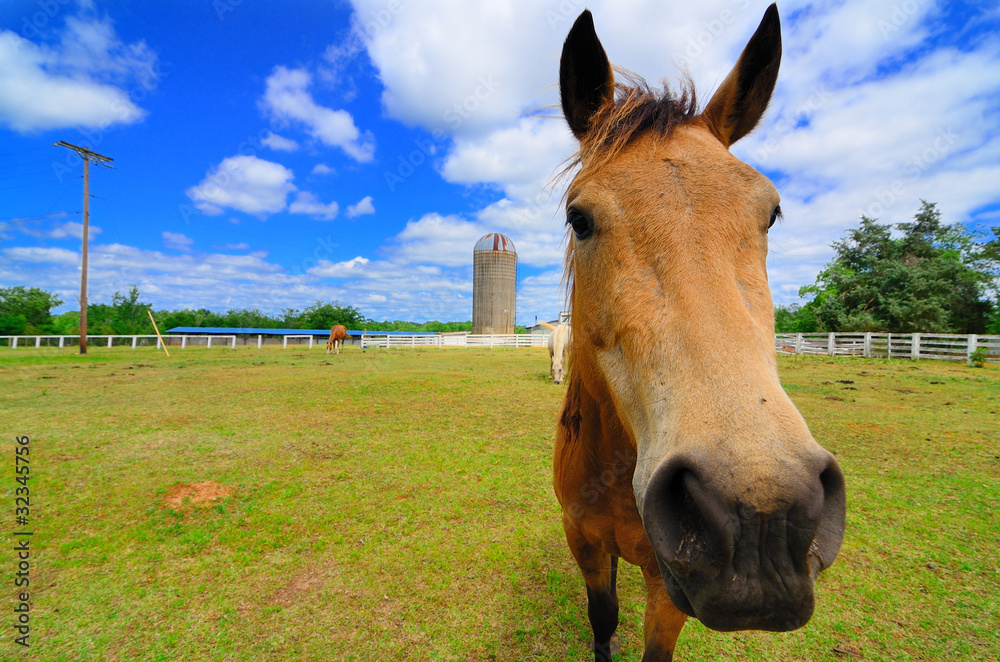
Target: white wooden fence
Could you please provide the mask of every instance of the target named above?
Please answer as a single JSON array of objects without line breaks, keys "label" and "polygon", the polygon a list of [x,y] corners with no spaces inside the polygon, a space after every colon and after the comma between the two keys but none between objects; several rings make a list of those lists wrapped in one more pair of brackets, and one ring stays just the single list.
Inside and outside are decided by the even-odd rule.
[{"label": "white wooden fence", "polygon": [[547,347],[549,334],[538,334],[478,335],[459,333],[452,334],[414,335],[361,336],[361,349],[374,348],[459,347],[483,347],[487,348],[502,347],[520,348],[525,347]]},{"label": "white wooden fence", "polygon": [[[476,335],[461,333],[451,334],[381,335],[365,335],[357,337],[362,348],[471,347],[547,347],[549,334]],[[76,347],[79,335],[37,336],[0,336],[0,346],[16,347]],[[88,335],[88,346],[130,346],[134,349],[138,346],[161,346],[156,335]],[[220,346],[218,340],[223,339],[232,349],[236,347],[236,335],[183,335],[171,334],[163,337],[169,347],[180,345],[183,350],[191,345],[213,347],[213,339],[216,347]],[[311,334],[281,336],[282,348],[303,346],[307,344],[310,350],[317,343]],[[256,342],[258,348],[264,347],[263,336],[258,334]]]},{"label": "white wooden fence", "polygon": [[867,333],[793,333],[775,335],[775,345],[778,353],[801,354],[817,354],[833,356],[852,356],[870,358],[959,360],[970,361],[972,354],[978,349],[985,349],[987,362],[1000,362],[1000,335],[910,334]]},{"label": "white wooden fence", "polygon": [[[969,360],[976,349],[985,349],[987,362],[1000,362],[1000,335],[986,335],[852,333],[775,334],[775,347],[779,353],[899,359],[914,359]],[[420,335],[364,335],[359,338],[362,349],[372,348],[463,347],[497,348],[546,347],[550,334],[477,335],[461,333]],[[74,347],[78,341],[78,335],[41,335],[37,336],[0,336],[0,347]],[[161,346],[156,335],[88,335],[88,345],[96,347],[130,346],[133,350],[139,346]],[[205,346],[226,346],[236,349],[237,335],[168,335],[163,338],[172,347]],[[314,337],[306,335],[292,335],[283,337],[282,346],[287,349],[289,338],[308,345],[310,349],[314,346]],[[257,348],[263,347],[262,336],[257,335]]]},{"label": "white wooden fence", "polygon": [[[45,347],[76,347],[79,342],[79,335],[41,335],[37,336],[0,336],[0,345],[14,348],[27,346],[36,348]],[[99,347],[130,346],[133,350],[140,346],[156,346],[157,350],[162,346],[157,335],[87,335],[87,346]],[[236,349],[236,335],[168,335],[163,338],[170,347],[178,345],[183,349],[190,345],[212,347],[214,340],[224,339],[223,345]],[[216,347],[221,345],[216,341]]]}]

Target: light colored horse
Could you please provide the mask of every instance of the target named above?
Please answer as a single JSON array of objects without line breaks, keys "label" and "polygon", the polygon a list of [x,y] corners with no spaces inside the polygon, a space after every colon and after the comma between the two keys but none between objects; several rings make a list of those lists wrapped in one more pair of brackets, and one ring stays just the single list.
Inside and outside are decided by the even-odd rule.
[{"label": "light colored horse", "polygon": [[568,124],[580,143],[577,173],[566,194],[569,294],[574,318],[571,351],[574,363],[556,433],[554,479],[566,537],[586,584],[596,661],[610,660],[618,621],[616,571],[619,557],[642,568],[647,590],[644,661],[670,660],[687,615],[716,630],[791,630],[806,624],[814,609],[813,582],[835,559],[843,537],[846,507],[844,477],[834,457],[819,445],[779,383],[773,336],[773,306],[766,277],[767,231],[779,214],[779,193],[767,178],[729,154],[729,146],[753,129],[766,109],[777,77],[781,53],[780,22],[772,4],[736,64],[702,112],[697,113],[692,91],[655,93],[635,76],[617,83],[588,11],[578,18],[565,42],[560,65],[561,104]]},{"label": "light colored horse", "polygon": [[331,348],[333,348],[335,354],[339,354],[343,342],[348,336],[346,328],[344,325],[335,325],[332,329],[326,348],[327,355],[331,353]]},{"label": "light colored horse", "polygon": [[548,341],[548,348],[550,356],[550,378],[557,384],[561,383],[564,379],[571,332],[570,326],[564,322],[554,326],[546,322],[539,322],[551,331]]}]

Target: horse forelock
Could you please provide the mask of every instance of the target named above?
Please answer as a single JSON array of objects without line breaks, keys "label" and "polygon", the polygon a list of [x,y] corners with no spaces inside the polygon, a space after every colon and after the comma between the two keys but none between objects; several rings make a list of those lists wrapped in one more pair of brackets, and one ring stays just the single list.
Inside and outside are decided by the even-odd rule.
[{"label": "horse forelock", "polygon": [[693,84],[687,77],[683,78],[676,93],[667,83],[660,89],[654,89],[640,76],[627,70],[616,67],[615,92],[591,117],[588,132],[580,138],[580,150],[570,161],[567,171],[580,165],[584,171],[601,168],[637,137],[649,131],[668,136],[674,127],[694,120],[698,115],[696,95]]}]

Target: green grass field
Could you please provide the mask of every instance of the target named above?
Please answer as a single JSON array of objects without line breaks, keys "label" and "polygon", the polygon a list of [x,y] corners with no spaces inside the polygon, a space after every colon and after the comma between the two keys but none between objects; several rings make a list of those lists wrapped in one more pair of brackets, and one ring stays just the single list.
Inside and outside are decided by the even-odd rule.
[{"label": "green grass field", "polygon": [[[68,350],[0,350],[0,483],[6,541],[15,532],[15,435],[30,435],[31,649],[14,644],[15,554],[7,543],[0,554],[0,660],[585,660],[589,635],[583,585],[564,542],[551,485],[551,435],[564,387],[549,384],[546,350],[346,350],[339,358],[303,349],[177,349],[169,359],[151,349],[93,349],[85,359]],[[1000,651],[1000,369],[951,363],[780,357],[782,381],[821,444],[838,455],[848,480],[848,530],[840,557],[819,579],[817,615],[793,634],[715,633],[690,620],[678,643],[677,660],[998,660]],[[641,659],[642,591],[639,570],[626,565],[620,573],[622,661]],[[212,488],[219,499],[202,504],[182,499],[189,484]]]}]

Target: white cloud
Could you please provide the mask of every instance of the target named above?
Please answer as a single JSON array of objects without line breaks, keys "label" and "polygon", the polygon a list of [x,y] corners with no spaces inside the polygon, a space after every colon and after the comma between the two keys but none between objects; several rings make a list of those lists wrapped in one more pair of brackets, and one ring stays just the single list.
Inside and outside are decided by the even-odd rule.
[{"label": "white cloud", "polygon": [[293,69],[277,66],[267,80],[265,93],[260,106],[274,115],[302,123],[309,134],[327,145],[341,148],[350,156],[361,163],[373,161],[375,147],[373,136],[369,133],[362,134],[347,111],[330,109],[317,104],[308,90],[312,81],[311,75],[304,69]]},{"label": "white cloud", "polygon": [[508,195],[521,199],[528,199],[538,194],[555,174],[559,163],[575,151],[576,143],[564,122],[534,118],[522,118],[516,126],[496,130],[483,137],[459,137],[444,162],[441,173],[447,181],[466,184],[490,182],[501,186]]},{"label": "white cloud", "polygon": [[176,233],[167,231],[163,231],[161,235],[164,245],[168,248],[188,252],[195,241],[181,233]]},{"label": "white cloud", "polygon": [[230,208],[261,216],[285,210],[287,195],[297,189],[291,182],[294,177],[293,173],[282,165],[246,154],[225,158],[217,167],[209,171],[201,183],[187,190],[187,194],[194,202],[194,206],[206,214],[215,215],[223,213],[223,208]]},{"label": "white cloud", "polygon": [[311,215],[323,220],[332,220],[336,217],[339,208],[337,202],[332,202],[328,204],[324,204],[319,201],[314,194],[305,191],[301,191],[296,194],[296,198],[289,207],[289,213]]},{"label": "white cloud", "polygon": [[70,250],[58,248],[26,247],[12,247],[2,249],[3,254],[14,261],[32,264],[49,263],[62,266],[74,266],[79,267],[81,259],[79,254]]},{"label": "white cloud", "polygon": [[286,151],[291,152],[299,149],[299,144],[295,141],[270,132],[261,141],[262,144],[276,151]]},{"label": "white cloud", "polygon": [[359,256],[350,260],[337,263],[333,263],[327,260],[320,260],[317,266],[310,269],[309,273],[316,276],[328,278],[361,278],[365,277],[363,266],[369,264],[370,260],[363,257]]},{"label": "white cloud", "polygon": [[476,241],[489,231],[481,225],[463,219],[454,215],[445,216],[435,213],[429,213],[417,220],[408,222],[403,230],[393,240],[393,244],[390,249],[395,258],[413,263],[442,265],[452,267],[472,264],[472,249]]},{"label": "white cloud", "polygon": [[59,42],[54,44],[35,43],[11,31],[0,31],[0,122],[21,133],[71,127],[105,130],[116,124],[131,124],[142,120],[147,113],[135,103],[132,97],[143,98],[158,85],[157,57],[143,41],[126,44],[119,39],[109,19],[101,20],[83,13],[68,17],[58,34]]},{"label": "white cloud", "polygon": [[[37,218],[18,218],[14,217],[9,224],[5,224],[5,229],[18,232],[33,237],[41,239],[71,239],[82,240],[82,233],[83,227],[82,223],[71,221],[60,223],[48,228],[44,228],[44,220]],[[88,223],[88,240],[92,242],[102,233],[102,228]],[[47,219],[61,218],[66,216],[65,211],[45,217]]]},{"label": "white cloud", "polygon": [[349,218],[354,218],[361,215],[372,214],[376,213],[373,205],[372,196],[366,196],[356,204],[348,206],[346,214]]},{"label": "white cloud", "polygon": [[401,10],[384,22],[378,19],[387,13],[384,2],[377,0],[355,0],[355,33],[366,43],[369,56],[379,71],[384,87],[383,102],[389,115],[408,124],[417,124],[429,129],[466,133],[492,128],[496,123],[511,122],[524,107],[534,105],[532,99],[538,91],[553,82],[546,63],[561,44],[563,37],[550,30],[544,18],[544,5],[533,0],[519,0],[503,3],[472,3],[461,0],[443,0],[418,11]]},{"label": "white cloud", "polygon": [[[83,232],[83,224],[72,221],[68,221],[54,228],[48,235],[52,239],[62,239],[69,238],[82,240]],[[102,228],[92,225],[88,223],[88,240],[93,241],[95,237],[102,233]]]},{"label": "white cloud", "polygon": [[328,175],[333,173],[335,171],[333,169],[324,163],[319,163],[312,169],[311,174],[322,175]]}]

